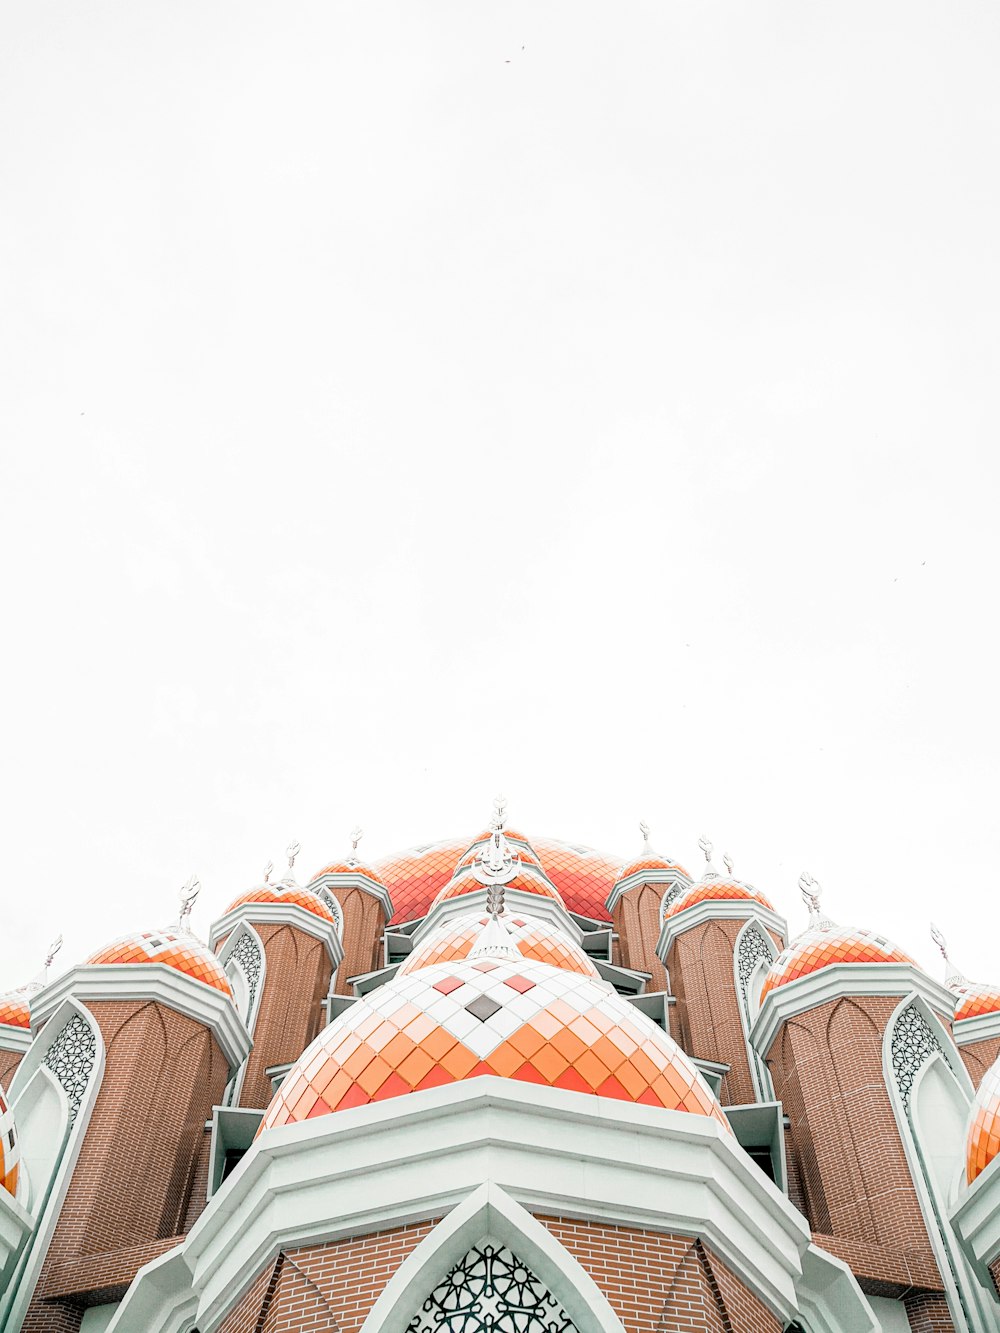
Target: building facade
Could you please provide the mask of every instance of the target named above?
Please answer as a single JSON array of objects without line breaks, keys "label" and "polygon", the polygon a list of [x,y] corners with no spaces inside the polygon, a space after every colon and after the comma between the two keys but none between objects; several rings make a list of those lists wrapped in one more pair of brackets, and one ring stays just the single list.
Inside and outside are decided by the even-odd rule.
[{"label": "building facade", "polygon": [[509,828],[502,798],[479,836],[432,843],[370,865],[353,852],[300,884],[294,867],[237,895],[200,942],[182,921],[121,937],[60,977],[0,996],[0,1333],[667,1333],[1000,1332],[1000,989],[967,981],[949,965],[942,984],[874,929],[843,926],[826,915],[814,880],[800,880],[809,923],[793,940],[769,896],[711,859],[694,875],[649,841],[632,862]]}]

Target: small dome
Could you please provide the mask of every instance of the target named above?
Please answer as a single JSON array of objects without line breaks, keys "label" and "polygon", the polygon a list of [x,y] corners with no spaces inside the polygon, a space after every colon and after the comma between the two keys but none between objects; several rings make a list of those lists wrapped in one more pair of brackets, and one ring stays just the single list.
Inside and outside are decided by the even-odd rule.
[{"label": "small dome", "polygon": [[330,909],[317,894],[308,889],[295,884],[285,882],[273,884],[269,882],[264,882],[236,898],[226,910],[225,916],[242,905],[251,903],[289,905],[297,906],[329,922],[333,922],[334,918]]},{"label": "small dome", "polygon": [[396,978],[354,1003],[316,1038],[295,1063],[264,1115],[261,1130],[484,1075],[491,1075],[710,1117],[728,1128],[722,1109],[692,1063],[671,1038],[625,1000],[593,978],[533,961],[481,956],[474,961],[442,963]]},{"label": "small dome", "polygon": [[966,1148],[966,1168],[967,1180],[970,1185],[990,1164],[1000,1152],[1000,1059],[987,1070],[974,1099],[970,1111]]},{"label": "small dome", "polygon": [[143,963],[163,964],[229,996],[232,994],[228,978],[218,958],[192,935],[174,930],[131,933],[124,936],[98,951],[86,960],[89,965],[109,965]]},{"label": "small dome", "polygon": [[311,883],[325,875],[343,875],[363,877],[384,888],[386,887],[378,872],[369,864],[355,857],[348,857],[328,864],[313,875]]},{"label": "small dome", "polygon": [[679,864],[651,852],[621,867],[615,877],[615,884],[640,874],[647,875],[654,880],[658,877],[681,875],[690,879],[686,870]]},{"label": "small dome", "polygon": [[[532,894],[562,903],[561,897],[554,885],[549,882],[542,871],[527,861],[522,861],[520,871],[509,881],[502,885],[505,891]],[[470,865],[459,867],[451,881],[442,888],[431,905],[431,909],[448,900],[484,890],[488,887],[478,880]]]},{"label": "small dome", "polygon": [[4,1025],[26,1029],[30,1029],[30,992],[26,989],[22,989],[0,994],[0,1025]]},{"label": "small dome", "polygon": [[763,893],[731,877],[725,876],[716,878],[706,878],[684,890],[668,904],[663,913],[663,920],[671,919],[687,909],[705,901],[734,901],[753,902],[773,912],[772,905]]},{"label": "small dome", "polygon": [[1000,1014],[1000,986],[983,983],[968,982],[954,987],[956,998],[955,1021],[991,1014]]},{"label": "small dome", "polygon": [[771,991],[799,978],[836,964],[864,964],[901,963],[915,965],[914,960],[884,937],[873,931],[842,927],[830,922],[810,927],[776,958],[763,982],[761,1000]]},{"label": "small dome", "polygon": [[[558,929],[537,918],[504,912],[499,918],[522,957],[593,977],[599,977],[597,969],[583,950]],[[401,976],[441,963],[466,959],[490,920],[489,913],[481,912],[459,917],[432,934],[413,950],[400,967],[396,975]]]},{"label": "small dome", "polygon": [[380,879],[387,887],[395,910],[390,925],[418,920],[426,915],[432,902],[441,888],[451,880],[458,859],[470,846],[467,838],[441,841],[416,847],[377,862],[374,867]]},{"label": "small dome", "polygon": [[16,1196],[19,1171],[20,1154],[16,1129],[12,1112],[7,1102],[2,1088],[0,1088],[0,1188],[4,1189],[12,1196]]}]

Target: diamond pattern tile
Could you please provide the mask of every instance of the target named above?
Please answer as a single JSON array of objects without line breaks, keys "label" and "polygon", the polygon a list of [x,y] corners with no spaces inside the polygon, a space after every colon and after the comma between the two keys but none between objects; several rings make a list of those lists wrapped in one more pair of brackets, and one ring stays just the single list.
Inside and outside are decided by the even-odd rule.
[{"label": "diamond pattern tile", "polygon": [[310,1045],[290,1072],[264,1115],[260,1130],[472,1077],[489,1074],[712,1117],[728,1128],[722,1109],[686,1055],[649,1019],[593,978],[535,962],[491,958],[488,972],[467,961],[441,963],[395,979],[351,1006]]},{"label": "diamond pattern tile", "polygon": [[974,1099],[970,1114],[966,1153],[967,1179],[969,1184],[1000,1154],[1000,1059],[986,1073]]},{"label": "diamond pattern tile", "polygon": [[20,1152],[17,1134],[12,1112],[9,1107],[2,1089],[0,1089],[0,1186],[8,1191],[12,1196],[16,1195],[19,1170]]},{"label": "diamond pattern tile", "polygon": [[159,963],[173,968],[228,995],[232,994],[228,978],[217,957],[191,935],[170,931],[132,933],[110,944],[87,959],[88,964]]},{"label": "diamond pattern tile", "polygon": [[978,983],[968,983],[956,988],[957,999],[955,1021],[976,1017],[986,1014],[1000,1013],[1000,987]]},{"label": "diamond pattern tile", "polygon": [[328,921],[333,922],[333,915],[328,906],[311,890],[298,886],[265,883],[259,885],[236,898],[226,910],[226,914],[245,904],[259,903],[272,904],[291,904],[302,908]]},{"label": "diamond pattern tile", "polygon": [[[519,873],[504,887],[509,891],[514,890],[539,896],[562,902],[559,892],[543,873],[529,862],[522,861]],[[441,889],[431,906],[471,893],[483,891],[484,885],[477,880],[470,864],[460,864],[452,879]]]},{"label": "diamond pattern tile", "polygon": [[0,1025],[6,1025],[19,1028],[30,1029],[30,998],[27,992],[21,991],[13,991],[0,996]]},{"label": "diamond pattern tile", "polygon": [[458,860],[469,848],[469,839],[463,838],[443,841],[414,848],[394,856],[382,859],[374,864],[374,870],[387,888],[394,907],[394,914],[390,925],[417,920],[425,916],[438,892],[452,877]]},{"label": "diamond pattern tile", "polygon": [[628,864],[622,866],[616,874],[616,881],[625,879],[645,871],[666,871],[679,872],[689,879],[691,878],[684,867],[667,859],[654,854],[647,854]]},{"label": "diamond pattern tile", "polygon": [[913,964],[913,960],[884,937],[869,931],[831,925],[807,930],[776,958],[764,982],[761,993],[761,999],[775,988],[834,964],[851,963],[861,964],[897,962]]},{"label": "diamond pattern tile", "polygon": [[533,838],[532,844],[545,870],[562,895],[568,911],[594,920],[605,921],[610,919],[605,905],[622,865],[622,860],[587,847],[546,838]]},{"label": "diamond pattern tile", "polygon": [[700,881],[684,891],[669,903],[663,914],[663,920],[668,919],[691,907],[706,901],[753,901],[773,911],[772,905],[764,894],[750,886],[728,878],[720,878],[713,880]]},{"label": "diamond pattern tile", "polygon": [[[536,918],[504,912],[501,919],[522,955],[526,958],[594,977],[599,975],[595,966],[583,951],[556,928]],[[467,958],[489,918],[482,912],[460,917],[448,923],[419,944],[400,966],[397,975],[405,975],[436,963]]]}]

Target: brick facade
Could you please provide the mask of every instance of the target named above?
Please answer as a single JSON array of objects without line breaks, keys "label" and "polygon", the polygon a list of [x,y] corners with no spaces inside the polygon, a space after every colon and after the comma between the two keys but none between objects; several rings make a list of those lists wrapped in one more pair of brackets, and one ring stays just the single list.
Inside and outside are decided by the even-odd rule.
[{"label": "brick facade", "polygon": [[343,888],[337,887],[330,889],[342,907],[344,918],[344,933],[343,938],[344,958],[338,972],[336,994],[353,995],[350,979],[375,970],[383,965],[383,938],[386,922],[383,906],[374,895],[356,887]]},{"label": "brick facade", "polygon": [[972,1081],[974,1088],[978,1088],[986,1072],[1000,1056],[1000,1035],[968,1044],[957,1048]]},{"label": "brick facade", "polygon": [[9,1090],[14,1074],[25,1052],[21,1051],[14,1051],[0,1048],[0,1087],[5,1091]]},{"label": "brick facade", "polygon": [[177,1242],[192,1191],[207,1118],[222,1095],[229,1075],[228,1062],[207,1027],[156,1002],[138,1001],[88,1001],[88,1007],[100,1027],[106,1049],[106,1067],[81,1150],[23,1329],[25,1333],[76,1333],[85,1307],[120,1297],[142,1264]]},{"label": "brick facade", "polygon": [[620,896],[612,914],[613,926],[619,937],[619,950],[618,965],[650,975],[647,991],[665,991],[667,983],[666,972],[655,951],[660,929],[660,905],[665,887],[649,884],[642,884]]}]

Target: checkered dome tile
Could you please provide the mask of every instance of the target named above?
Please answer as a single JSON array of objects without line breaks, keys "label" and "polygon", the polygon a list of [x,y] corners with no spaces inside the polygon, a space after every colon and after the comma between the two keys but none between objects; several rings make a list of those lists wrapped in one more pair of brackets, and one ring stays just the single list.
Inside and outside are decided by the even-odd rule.
[{"label": "checkered dome tile", "polygon": [[714,880],[700,881],[684,891],[668,905],[663,914],[663,920],[676,916],[681,912],[703,902],[710,901],[732,901],[755,902],[770,910],[774,910],[772,905],[763,893],[749,886],[728,878],[722,878]]},{"label": "checkered dome tile", "polygon": [[309,1046],[288,1075],[265,1114],[261,1130],[482,1075],[492,1075],[711,1117],[729,1128],[718,1103],[687,1056],[650,1020],[594,978],[535,962],[486,958],[434,965],[393,980],[349,1008]]},{"label": "checkered dome tile", "polygon": [[[522,955],[526,958],[594,977],[600,976],[597,969],[582,949],[566,937],[560,930],[536,918],[517,914],[504,913],[501,919]],[[485,911],[460,917],[448,923],[417,946],[398,969],[398,977],[438,963],[467,958],[489,919]]]},{"label": "checkered dome tile", "polygon": [[394,913],[390,925],[417,920],[425,916],[440,889],[451,880],[457,861],[468,849],[470,844],[467,838],[443,841],[414,848],[375,863],[374,869],[387,888],[394,908]]},{"label": "checkered dome tile", "polygon": [[966,1152],[967,1180],[970,1185],[1000,1153],[1000,1059],[986,1073],[974,1099],[970,1113]]},{"label": "checkered dome tile", "polygon": [[[520,871],[511,881],[504,886],[506,891],[516,891],[548,898],[561,903],[562,899],[558,891],[541,870],[528,862],[522,862]],[[471,864],[458,866],[453,878],[444,886],[435,899],[432,907],[444,902],[469,893],[482,892],[485,886],[474,876]]]},{"label": "checkered dome tile", "polygon": [[22,991],[13,991],[0,996],[0,1025],[4,1025],[26,1029],[30,1029],[30,1000],[28,994]]},{"label": "checkered dome tile", "polygon": [[156,963],[168,966],[228,995],[232,994],[228,978],[219,960],[208,948],[186,933],[170,931],[151,931],[127,935],[113,942],[87,959],[87,964],[111,964]]},{"label": "checkered dome tile", "polygon": [[1000,987],[977,983],[969,983],[958,988],[956,993],[957,997],[955,1021],[976,1017],[987,1014],[1000,1013]]},{"label": "checkered dome tile", "polygon": [[311,890],[298,886],[264,883],[237,897],[226,910],[227,914],[242,906],[249,904],[280,904],[297,906],[327,921],[333,922],[333,915],[328,906]]},{"label": "checkered dome tile", "polygon": [[613,887],[623,862],[620,858],[607,855],[592,848],[551,839],[535,838],[532,843],[545,871],[561,893],[568,911],[587,918],[602,921],[608,920],[606,901]]},{"label": "checkered dome tile", "polygon": [[691,879],[684,867],[665,858],[655,855],[646,855],[628,864],[622,866],[616,875],[616,882],[643,872],[672,872],[679,873]]},{"label": "checkered dome tile", "polygon": [[1,1088],[0,1090],[0,1186],[8,1191],[12,1196],[16,1196],[20,1158],[20,1152],[17,1134],[12,1113]]},{"label": "checkered dome tile", "polygon": [[806,931],[776,958],[764,982],[761,993],[761,999],[774,989],[833,964],[846,964],[908,963],[915,966],[913,960],[884,937],[871,931],[846,928],[833,925],[827,928],[818,927]]}]

